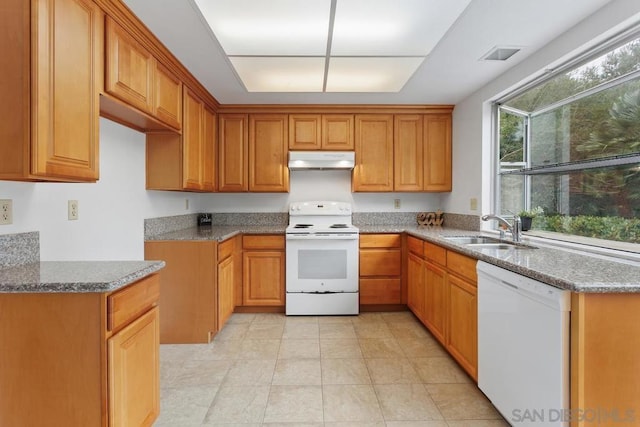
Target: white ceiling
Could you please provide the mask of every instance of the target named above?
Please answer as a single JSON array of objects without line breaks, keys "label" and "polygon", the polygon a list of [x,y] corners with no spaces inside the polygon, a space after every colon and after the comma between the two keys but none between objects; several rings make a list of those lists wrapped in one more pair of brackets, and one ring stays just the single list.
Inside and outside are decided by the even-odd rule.
[{"label": "white ceiling", "polygon": [[[396,93],[281,93],[247,92],[235,74],[233,68],[192,0],[123,0],[133,11],[211,93],[221,104],[456,104],[606,4],[611,0],[473,0],[431,52],[402,90]],[[519,46],[522,50],[506,61],[483,61],[479,59],[496,46]],[[269,0],[255,0],[261,3]]]}]

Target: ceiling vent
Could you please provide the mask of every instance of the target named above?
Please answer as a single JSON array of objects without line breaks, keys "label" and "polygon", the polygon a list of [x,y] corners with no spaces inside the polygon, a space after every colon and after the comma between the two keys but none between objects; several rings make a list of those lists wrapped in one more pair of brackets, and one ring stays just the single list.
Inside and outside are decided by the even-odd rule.
[{"label": "ceiling vent", "polygon": [[500,61],[505,61],[521,50],[520,48],[516,47],[501,47],[495,46],[497,47],[492,48],[488,53],[481,57],[481,60]]}]

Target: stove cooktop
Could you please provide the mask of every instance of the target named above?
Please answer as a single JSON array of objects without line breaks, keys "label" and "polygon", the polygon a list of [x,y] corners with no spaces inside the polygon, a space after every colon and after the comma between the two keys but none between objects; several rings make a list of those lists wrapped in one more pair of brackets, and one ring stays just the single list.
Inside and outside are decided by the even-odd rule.
[{"label": "stove cooktop", "polygon": [[286,233],[294,233],[299,234],[303,233],[307,234],[324,233],[357,233],[359,232],[358,228],[352,225],[346,224],[291,224],[286,228]]}]

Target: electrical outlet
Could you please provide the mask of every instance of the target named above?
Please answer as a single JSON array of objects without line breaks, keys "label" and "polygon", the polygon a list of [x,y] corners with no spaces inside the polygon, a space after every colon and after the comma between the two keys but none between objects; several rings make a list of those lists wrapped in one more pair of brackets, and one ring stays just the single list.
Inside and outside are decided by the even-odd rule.
[{"label": "electrical outlet", "polygon": [[78,220],[79,216],[78,201],[76,200],[69,200],[68,203],[68,220]]},{"label": "electrical outlet", "polygon": [[12,199],[2,199],[0,202],[0,225],[5,225],[12,224]]},{"label": "electrical outlet", "polygon": [[478,202],[477,198],[471,198],[470,201],[470,210],[472,211],[476,211],[478,207]]},{"label": "electrical outlet", "polygon": [[394,199],[394,208],[396,209],[400,209],[401,205],[401,200],[399,199]]}]

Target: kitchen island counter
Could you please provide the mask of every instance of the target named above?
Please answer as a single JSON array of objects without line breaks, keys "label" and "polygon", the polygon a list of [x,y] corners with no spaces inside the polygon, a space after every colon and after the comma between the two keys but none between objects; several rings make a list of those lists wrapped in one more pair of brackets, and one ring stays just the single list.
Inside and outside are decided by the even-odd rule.
[{"label": "kitchen island counter", "polygon": [[112,292],[143,278],[162,269],[165,265],[164,261],[44,261],[13,266],[0,269],[0,293],[79,293]]}]

